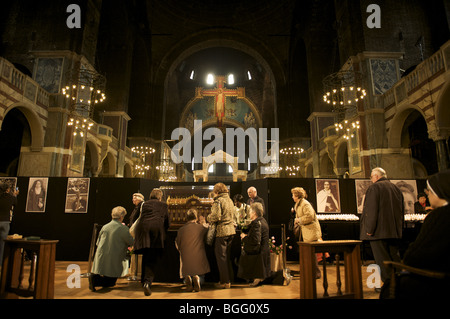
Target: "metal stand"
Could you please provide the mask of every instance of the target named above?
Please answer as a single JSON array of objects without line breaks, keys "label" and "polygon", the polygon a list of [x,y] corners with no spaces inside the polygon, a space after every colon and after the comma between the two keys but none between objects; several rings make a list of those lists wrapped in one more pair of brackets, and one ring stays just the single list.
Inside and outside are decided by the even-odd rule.
[{"label": "metal stand", "polygon": [[99,231],[102,227],[104,225],[94,224],[92,236],[88,262],[88,272],[84,273],[80,275],[83,278],[88,278],[91,273],[92,262],[95,254],[96,243]]},{"label": "metal stand", "polygon": [[285,285],[289,285],[291,283],[292,279],[291,271],[290,269],[286,267],[286,256],[287,254],[286,249],[287,245],[286,240],[286,228],[285,224],[281,224],[282,236],[282,244],[284,248],[283,253],[283,273],[284,281]]}]

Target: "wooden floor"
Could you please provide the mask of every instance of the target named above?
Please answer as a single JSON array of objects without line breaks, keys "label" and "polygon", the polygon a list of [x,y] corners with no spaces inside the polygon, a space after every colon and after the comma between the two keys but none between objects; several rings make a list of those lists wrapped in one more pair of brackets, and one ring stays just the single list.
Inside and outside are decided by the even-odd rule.
[{"label": "wooden floor", "polygon": [[[184,285],[180,282],[176,283],[159,283],[157,282],[152,285],[152,295],[148,297],[144,295],[141,284],[135,281],[131,281],[126,278],[122,278],[118,279],[116,286],[111,288],[97,288],[96,292],[90,291],[88,287],[88,279],[83,277],[80,279],[80,288],[68,288],[67,279],[72,272],[67,272],[68,266],[72,264],[79,265],[83,274],[87,269],[87,262],[67,262],[57,261],[55,275],[55,299],[191,299],[300,299],[300,278],[298,273],[299,267],[298,263],[288,263],[287,267],[295,272],[292,282],[288,286],[276,285],[264,285],[254,288],[250,288],[245,283],[233,284],[230,289],[218,289],[214,288],[213,283],[205,283],[200,292],[187,292]],[[368,288],[366,284],[367,277],[371,274],[366,271],[367,267],[363,265],[362,270],[364,299],[378,299],[379,294],[375,292],[373,288]],[[331,296],[337,292],[335,266],[327,266],[328,282],[328,292]],[[323,282],[320,278],[317,282],[317,291],[320,298],[323,294]],[[345,290],[343,276],[340,280],[343,282],[342,290]],[[343,265],[341,268],[341,274],[343,274]]]}]

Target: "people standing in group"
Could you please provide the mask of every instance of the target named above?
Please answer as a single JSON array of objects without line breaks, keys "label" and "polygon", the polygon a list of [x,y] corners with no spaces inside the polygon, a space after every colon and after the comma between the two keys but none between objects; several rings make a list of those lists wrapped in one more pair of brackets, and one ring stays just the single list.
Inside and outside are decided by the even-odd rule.
[{"label": "people standing in group", "polygon": [[233,271],[230,257],[231,251],[231,246],[233,238],[236,233],[233,221],[235,208],[231,199],[229,196],[229,189],[222,183],[215,184],[213,189],[214,195],[214,201],[211,208],[211,212],[207,217],[209,224],[216,223],[216,231],[214,245],[214,250],[220,278],[220,282],[215,285],[216,288],[230,288],[233,277]]},{"label": "people standing in group", "polygon": [[[322,234],[320,225],[315,211],[311,204],[306,199],[307,195],[305,190],[301,187],[296,187],[291,189],[292,197],[295,203],[294,207],[295,215],[295,224],[298,224],[300,227],[299,240],[306,242],[312,242],[322,240]],[[318,264],[317,258],[315,258],[316,266],[316,279],[319,279],[321,277],[321,273]]]},{"label": "people standing in group", "polygon": [[198,212],[194,209],[189,209],[186,215],[187,222],[178,230],[177,236],[175,242],[180,255],[180,276],[184,279],[188,292],[195,290],[196,291],[201,291],[201,286],[204,282],[204,278],[206,273],[210,272],[210,266],[206,255],[205,246],[205,236],[208,230],[208,229],[198,222]]},{"label": "people standing in group", "polygon": [[254,187],[252,186],[248,188],[247,193],[249,197],[248,202],[247,200],[247,205],[250,205],[256,202],[258,202],[262,204],[263,208],[263,216],[268,222],[268,216],[263,199],[257,195],[257,189]]},{"label": "people standing in group", "polygon": [[387,175],[384,169],[377,167],[371,171],[371,177],[372,184],[367,188],[360,224],[360,240],[369,240],[376,264],[380,267],[381,279],[384,283],[389,275],[386,267],[383,262],[388,261],[400,262],[399,246],[402,235],[405,208],[403,195],[401,190],[387,179]]},{"label": "people standing in group", "polygon": [[242,247],[237,276],[243,279],[252,281],[249,287],[255,287],[261,284],[265,278],[270,277],[271,273],[269,242],[269,227],[266,220],[263,217],[263,207],[261,203],[253,203],[250,207],[250,216],[251,222],[249,226],[248,234],[242,233],[241,234]]},{"label": "people standing in group", "polygon": [[91,273],[89,276],[89,290],[96,291],[95,287],[111,287],[115,285],[118,278],[127,274],[128,268],[128,264],[126,257],[128,247],[133,245],[134,238],[129,234],[129,228],[123,224],[123,219],[127,213],[124,207],[118,206],[113,208],[111,214],[112,220],[107,224],[102,227],[99,233],[96,245],[97,247],[94,258]]},{"label": "people standing in group", "polygon": [[10,230],[10,225],[12,217],[12,212],[14,208],[17,204],[17,196],[19,191],[17,189],[13,192],[11,192],[9,184],[5,182],[0,182],[0,265],[3,259],[4,244]]},{"label": "people standing in group", "polygon": [[135,238],[134,249],[135,253],[143,255],[142,260],[142,276],[141,281],[143,285],[144,292],[146,296],[150,296],[152,292],[150,288],[154,279],[156,267],[161,259],[164,251],[167,232],[169,227],[168,204],[162,201],[163,193],[161,189],[155,187],[151,193],[148,200],[142,204],[142,210],[140,218],[135,228]]}]

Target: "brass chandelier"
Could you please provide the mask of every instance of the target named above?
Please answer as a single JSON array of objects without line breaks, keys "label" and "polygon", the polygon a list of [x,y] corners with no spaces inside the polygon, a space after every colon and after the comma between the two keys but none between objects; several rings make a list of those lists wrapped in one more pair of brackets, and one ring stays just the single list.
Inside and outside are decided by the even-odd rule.
[{"label": "brass chandelier", "polygon": [[355,118],[357,115],[357,104],[363,100],[367,95],[366,90],[360,85],[362,81],[362,74],[351,70],[346,70],[331,74],[323,79],[323,84],[324,90],[323,101],[331,106],[333,112],[337,113],[335,128],[336,132],[343,134],[343,138],[348,140],[354,137],[355,130],[359,130],[360,126],[359,120],[352,121],[351,118]]},{"label": "brass chandelier", "polygon": [[74,128],[73,133],[74,136],[78,135],[83,136],[87,131],[91,129],[94,124],[92,120],[95,106],[107,100],[105,91],[106,81],[105,77],[94,71],[81,67],[79,70],[78,75],[68,77],[77,79],[74,82],[62,88],[62,93],[69,102],[69,120],[67,125]]}]

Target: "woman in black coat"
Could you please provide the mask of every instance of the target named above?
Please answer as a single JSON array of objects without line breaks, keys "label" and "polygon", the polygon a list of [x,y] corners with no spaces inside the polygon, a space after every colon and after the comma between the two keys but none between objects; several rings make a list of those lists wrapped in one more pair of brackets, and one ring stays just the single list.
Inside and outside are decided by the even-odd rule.
[{"label": "woman in black coat", "polygon": [[241,233],[241,238],[243,247],[239,262],[239,267],[237,276],[241,278],[254,281],[250,285],[252,288],[258,286],[263,280],[271,275],[270,262],[269,237],[269,228],[267,222],[263,217],[264,210],[261,203],[251,203],[250,217],[252,221],[250,224],[248,234]]},{"label": "woman in black coat", "polygon": [[135,230],[135,238],[134,249],[137,254],[143,254],[142,265],[142,276],[141,281],[143,285],[145,295],[149,296],[151,293],[150,287],[153,281],[155,273],[155,268],[161,258],[165,247],[166,233],[169,227],[168,209],[168,205],[162,201],[163,192],[158,188],[151,190],[150,199],[142,204],[142,211],[140,219]]}]

